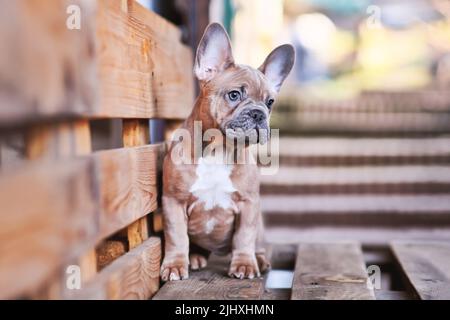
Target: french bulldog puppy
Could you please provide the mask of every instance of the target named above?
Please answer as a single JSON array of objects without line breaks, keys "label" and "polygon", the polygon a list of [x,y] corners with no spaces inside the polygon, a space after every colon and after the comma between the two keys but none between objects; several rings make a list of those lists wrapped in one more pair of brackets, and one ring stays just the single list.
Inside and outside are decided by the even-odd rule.
[{"label": "french bulldog puppy", "polygon": [[[191,137],[195,136],[195,125],[200,124],[202,134],[213,128],[219,135],[219,139],[213,139],[209,145],[205,145],[204,137],[200,137],[200,154],[195,154],[194,150],[184,150],[187,155],[188,163],[175,163],[174,156],[182,141],[173,141],[164,160],[163,171],[163,210],[165,241],[165,255],[161,268],[162,281],[188,279],[189,266],[193,271],[206,267],[208,255],[212,252],[225,255],[231,253],[231,260],[228,275],[241,279],[258,277],[271,266],[265,256],[263,244],[263,228],[259,192],[259,170],[254,160],[243,163],[234,163],[235,157],[233,152],[240,151],[248,160],[252,155],[249,150],[249,144],[266,143],[269,137],[269,120],[274,102],[282,84],[294,65],[295,55],[294,48],[290,45],[282,45],[273,50],[258,69],[234,63],[229,36],[220,24],[214,23],[208,26],[198,46],[194,69],[195,74],[199,81],[200,92],[192,112],[182,127]],[[221,162],[212,161],[213,157],[203,152],[212,145],[222,147],[228,161]],[[228,141],[239,141],[243,143],[230,147]]]}]

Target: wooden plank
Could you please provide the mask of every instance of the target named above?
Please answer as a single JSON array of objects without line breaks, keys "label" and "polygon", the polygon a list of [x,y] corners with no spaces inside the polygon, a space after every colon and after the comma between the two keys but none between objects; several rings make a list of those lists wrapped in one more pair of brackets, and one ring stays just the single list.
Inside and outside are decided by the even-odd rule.
[{"label": "wooden plank", "polygon": [[157,208],[157,171],[158,163],[159,145],[148,145],[149,146],[104,151],[99,152],[94,155],[99,176],[98,177],[100,204],[102,210],[99,217],[99,238],[102,239],[116,232],[143,217]]},{"label": "wooden plank", "polygon": [[217,299],[222,300],[249,300],[261,299],[264,292],[264,278],[257,278],[250,280],[243,280],[231,278],[227,275],[228,268],[230,262],[229,257],[221,257],[211,256],[208,262],[208,267],[200,271],[190,271],[189,279],[181,281],[174,281],[165,283],[155,296],[153,300],[213,300]]},{"label": "wooden plank", "polygon": [[61,266],[82,255],[97,242],[103,239],[156,209],[157,205],[156,173],[158,165],[159,145],[105,151],[76,159],[69,159],[61,163],[39,163],[22,168],[19,172],[1,177],[0,183],[0,255],[6,258],[0,268],[0,288],[9,288],[7,292],[1,290],[0,297],[12,297],[34,291]]},{"label": "wooden plank", "polygon": [[410,283],[419,297],[424,300],[450,300],[450,242],[406,242],[392,242],[391,247],[397,260]]},{"label": "wooden plank", "polygon": [[3,262],[0,266],[0,288],[8,288],[8,290],[0,290],[0,296],[4,298],[30,293],[37,289],[45,280],[53,275],[61,264],[62,260],[70,254],[75,256],[83,253],[88,247],[89,240],[96,235],[98,226],[95,222],[96,206],[95,193],[93,189],[92,177],[95,173],[92,162],[81,160],[74,160],[65,165],[37,166],[23,168],[16,174],[10,174],[1,178],[0,187],[0,205],[2,209],[0,213],[0,253]]},{"label": "wooden plank", "polygon": [[161,257],[161,240],[155,237],[151,237],[139,246],[114,261],[100,272],[92,281],[80,290],[72,291],[66,291],[65,296],[66,299],[99,299],[122,300],[145,300],[151,298],[157,291],[159,287],[159,273]]},{"label": "wooden plank", "polygon": [[100,244],[97,248],[96,252],[98,268],[101,270],[119,257],[123,255],[127,252],[127,246],[124,241],[114,240],[107,240]]},{"label": "wooden plank", "polygon": [[[0,5],[2,9],[0,15],[0,43],[8,43],[0,52],[0,84],[0,126],[8,127],[18,122],[27,121],[35,121],[40,117],[50,117],[57,116],[62,117],[89,112],[94,105],[96,85],[95,78],[94,50],[95,46],[93,16],[95,5],[94,1],[70,0],[55,0],[49,5],[43,6],[39,0],[23,1],[13,1],[1,0]],[[81,7],[82,25],[80,30],[69,30],[66,26],[66,21],[69,16],[66,12],[69,5],[75,5]]]},{"label": "wooden plank", "polygon": [[[131,147],[149,144],[150,140],[149,127],[149,120],[132,119],[130,120],[123,120],[123,130],[122,134],[124,147]],[[145,216],[132,223],[127,229],[128,246],[131,249],[135,248],[148,238],[148,229],[147,216]]]},{"label": "wooden plank", "polygon": [[135,1],[129,1],[125,13],[120,0],[100,0],[98,4],[97,29],[98,51],[100,87],[100,96],[99,109],[94,112],[96,116],[126,118],[176,118],[181,119],[187,117],[192,107],[194,86],[192,73],[193,61],[191,50],[187,47],[181,44],[181,32],[173,25],[152,12],[145,9]]},{"label": "wooden plank", "polygon": [[163,231],[163,215],[161,211],[162,210],[158,210],[152,213],[153,222],[152,220],[152,229],[154,233],[157,233]]},{"label": "wooden plank", "polygon": [[297,253],[297,257],[291,299],[296,300],[370,300],[375,298],[373,290],[368,288],[367,283],[368,277],[364,263],[361,249],[359,245],[355,243],[312,243],[308,244],[304,243],[299,245]]},{"label": "wooden plank", "polygon": [[[0,54],[0,81],[3,85],[0,89],[0,127],[8,128],[26,122],[34,122],[45,119],[86,117],[127,118],[160,118],[183,119],[189,114],[194,100],[193,59],[191,50],[181,43],[181,31],[175,26],[152,12],[145,9],[135,1],[128,1],[126,11],[122,11],[122,0],[83,1],[55,0],[51,6],[42,6],[39,1],[11,1],[1,0],[2,10],[0,17],[0,43],[10,43]],[[81,30],[70,30],[65,27],[69,15],[65,13],[70,5],[79,5],[81,15]]]}]

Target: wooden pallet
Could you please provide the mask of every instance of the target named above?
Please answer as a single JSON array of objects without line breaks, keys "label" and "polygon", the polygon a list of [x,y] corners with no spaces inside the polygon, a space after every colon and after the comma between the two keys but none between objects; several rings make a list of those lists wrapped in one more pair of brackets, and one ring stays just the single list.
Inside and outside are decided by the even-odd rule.
[{"label": "wooden pallet", "polygon": [[[277,270],[290,270],[293,274],[291,288],[267,288],[270,275],[257,279],[247,280],[231,279],[226,275],[229,262],[228,258],[214,256],[210,258],[209,265],[205,270],[191,272],[189,280],[170,282],[163,285],[153,299],[160,300],[172,299],[181,300],[187,299],[204,300],[222,299],[255,300],[358,300],[439,299],[450,299],[450,243],[428,242],[393,242],[386,251],[374,251],[363,249],[357,242],[305,243],[297,245],[271,246],[271,258],[273,266],[273,272]],[[380,278],[391,276],[392,280],[388,284],[381,282],[381,288],[376,286],[374,265],[379,266],[381,271]]]}]

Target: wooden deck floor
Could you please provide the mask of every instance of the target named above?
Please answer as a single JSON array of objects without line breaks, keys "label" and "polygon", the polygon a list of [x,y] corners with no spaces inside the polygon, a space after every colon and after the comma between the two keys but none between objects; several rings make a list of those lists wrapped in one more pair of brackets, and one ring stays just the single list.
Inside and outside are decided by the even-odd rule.
[{"label": "wooden deck floor", "polygon": [[268,289],[267,282],[267,275],[258,279],[246,280],[231,279],[227,276],[228,258],[211,256],[208,268],[201,271],[191,272],[188,280],[165,283],[153,299],[160,300],[172,299],[183,300],[212,300],[216,299],[245,300],[359,300],[450,299],[450,242],[434,242],[400,241],[391,243],[385,251],[372,252],[362,248],[358,242],[312,243],[303,242],[297,245],[274,245],[270,247],[273,271],[282,270],[294,273],[291,288],[277,288],[272,284]]}]

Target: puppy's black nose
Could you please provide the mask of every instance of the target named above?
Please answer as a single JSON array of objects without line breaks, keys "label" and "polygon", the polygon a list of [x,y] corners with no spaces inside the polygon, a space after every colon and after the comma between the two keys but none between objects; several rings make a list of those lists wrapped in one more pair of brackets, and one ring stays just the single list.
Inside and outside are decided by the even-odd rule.
[{"label": "puppy's black nose", "polygon": [[250,111],[250,115],[254,120],[256,122],[260,122],[266,119],[266,116],[264,112],[258,109],[254,109]]}]

